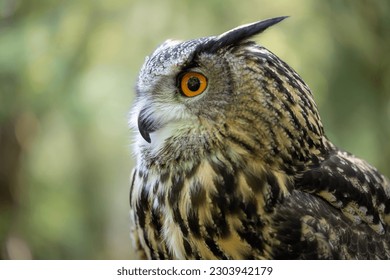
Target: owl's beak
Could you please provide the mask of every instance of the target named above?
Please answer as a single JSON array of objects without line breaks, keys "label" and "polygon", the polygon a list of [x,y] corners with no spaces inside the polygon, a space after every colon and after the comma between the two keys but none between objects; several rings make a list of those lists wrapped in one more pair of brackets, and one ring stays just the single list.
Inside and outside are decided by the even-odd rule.
[{"label": "owl's beak", "polygon": [[148,143],[151,143],[150,133],[156,131],[159,127],[157,120],[154,118],[152,114],[148,113],[147,112],[147,108],[143,108],[140,112],[138,116],[138,128],[141,135]]},{"label": "owl's beak", "polygon": [[149,143],[151,143],[151,140],[149,132],[141,127],[140,128],[140,123],[138,122],[139,131],[141,135],[145,140],[146,141]]}]

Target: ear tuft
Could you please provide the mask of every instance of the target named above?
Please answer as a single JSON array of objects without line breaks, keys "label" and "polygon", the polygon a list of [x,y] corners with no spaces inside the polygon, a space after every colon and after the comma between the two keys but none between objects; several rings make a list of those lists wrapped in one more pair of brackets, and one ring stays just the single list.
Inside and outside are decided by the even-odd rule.
[{"label": "ear tuft", "polygon": [[252,37],[253,36],[261,33],[269,27],[278,23],[289,16],[281,16],[283,17],[278,17],[265,20],[253,23],[240,26],[224,33],[219,36],[213,38],[202,45],[198,47],[198,52],[207,52],[211,53],[215,52],[220,49],[234,44],[237,44]]}]

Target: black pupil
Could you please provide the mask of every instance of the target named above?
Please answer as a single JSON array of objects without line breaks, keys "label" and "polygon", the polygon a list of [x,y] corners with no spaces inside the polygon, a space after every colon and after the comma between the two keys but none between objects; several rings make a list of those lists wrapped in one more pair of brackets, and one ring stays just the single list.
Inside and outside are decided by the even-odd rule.
[{"label": "black pupil", "polygon": [[199,89],[201,84],[200,80],[196,77],[192,77],[188,80],[187,85],[187,86],[189,90],[194,92],[198,90]]}]

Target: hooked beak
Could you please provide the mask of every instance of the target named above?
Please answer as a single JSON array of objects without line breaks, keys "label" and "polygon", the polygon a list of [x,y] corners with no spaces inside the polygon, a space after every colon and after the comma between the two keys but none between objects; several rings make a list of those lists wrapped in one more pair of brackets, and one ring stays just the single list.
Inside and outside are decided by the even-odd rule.
[{"label": "hooked beak", "polygon": [[147,113],[147,108],[143,108],[140,112],[138,116],[138,128],[141,135],[148,143],[151,143],[150,133],[151,133],[157,130],[160,126],[157,121],[151,113]]}]

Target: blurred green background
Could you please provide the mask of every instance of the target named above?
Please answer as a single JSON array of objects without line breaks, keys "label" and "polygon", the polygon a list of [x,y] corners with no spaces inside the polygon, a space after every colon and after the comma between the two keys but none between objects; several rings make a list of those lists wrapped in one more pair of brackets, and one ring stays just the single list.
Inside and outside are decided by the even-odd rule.
[{"label": "blurred green background", "polygon": [[210,0],[206,1],[76,0],[0,0],[0,258],[25,259],[123,259],[133,258],[128,233],[128,203],[129,175],[133,164],[131,154],[131,132],[127,125],[127,114],[134,96],[134,87],[138,71],[147,55],[160,43],[168,38],[187,39],[218,34],[238,25],[276,16],[287,15],[291,17],[257,37],[257,41],[270,49],[294,68],[310,86],[317,102],[327,134],[335,144],[365,159],[390,177],[390,0],[334,0],[256,1]]}]

